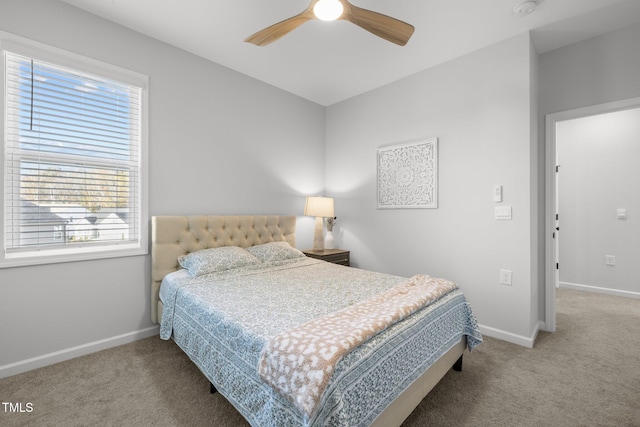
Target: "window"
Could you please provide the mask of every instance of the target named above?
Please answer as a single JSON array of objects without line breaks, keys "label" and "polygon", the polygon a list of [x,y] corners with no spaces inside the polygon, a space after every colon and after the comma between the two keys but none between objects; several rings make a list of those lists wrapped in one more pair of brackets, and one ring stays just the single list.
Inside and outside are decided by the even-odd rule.
[{"label": "window", "polygon": [[3,251],[0,265],[7,266],[141,254],[146,253],[147,227],[145,193],[146,138],[145,121],[146,77],[68,53],[40,47],[33,48],[34,44],[14,44],[3,39],[4,84],[3,221]]}]

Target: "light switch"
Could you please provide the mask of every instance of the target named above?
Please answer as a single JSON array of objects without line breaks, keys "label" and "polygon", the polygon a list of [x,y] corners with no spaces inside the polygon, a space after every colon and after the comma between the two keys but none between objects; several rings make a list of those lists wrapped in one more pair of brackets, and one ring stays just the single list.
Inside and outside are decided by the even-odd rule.
[{"label": "light switch", "polygon": [[495,209],[495,219],[500,220],[511,220],[512,218],[512,210],[511,206],[496,206]]},{"label": "light switch", "polygon": [[623,208],[618,208],[617,211],[617,219],[622,220],[626,220],[627,218],[627,209]]},{"label": "light switch", "polygon": [[493,194],[493,198],[494,202],[502,202],[502,186],[500,185],[495,185],[494,188]]}]

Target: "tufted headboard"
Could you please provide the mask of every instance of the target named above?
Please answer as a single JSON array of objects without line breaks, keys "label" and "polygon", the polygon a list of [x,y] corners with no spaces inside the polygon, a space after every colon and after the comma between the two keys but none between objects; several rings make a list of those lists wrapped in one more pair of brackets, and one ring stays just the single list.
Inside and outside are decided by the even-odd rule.
[{"label": "tufted headboard", "polygon": [[151,273],[151,314],[152,322],[160,323],[161,304],[159,298],[160,283],[165,276],[179,268],[177,257],[203,249],[225,246],[234,246],[247,247],[275,241],[287,241],[295,248],[295,238],[296,216],[267,216],[152,216]]}]

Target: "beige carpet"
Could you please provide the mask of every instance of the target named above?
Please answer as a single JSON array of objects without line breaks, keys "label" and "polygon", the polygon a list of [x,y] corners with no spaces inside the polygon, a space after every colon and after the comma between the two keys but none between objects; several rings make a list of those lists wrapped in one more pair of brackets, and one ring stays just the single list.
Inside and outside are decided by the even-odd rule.
[{"label": "beige carpet", "polygon": [[[450,371],[407,420],[406,426],[640,426],[640,300],[559,289],[557,305],[557,332],[553,334],[541,332],[534,348],[529,349],[486,337],[485,342],[471,354],[465,355],[462,373]],[[7,426],[247,426],[246,422],[222,396],[209,394],[208,382],[175,344],[154,337],[0,380],[0,401],[32,403],[33,412],[7,413],[0,405],[0,426]]]}]

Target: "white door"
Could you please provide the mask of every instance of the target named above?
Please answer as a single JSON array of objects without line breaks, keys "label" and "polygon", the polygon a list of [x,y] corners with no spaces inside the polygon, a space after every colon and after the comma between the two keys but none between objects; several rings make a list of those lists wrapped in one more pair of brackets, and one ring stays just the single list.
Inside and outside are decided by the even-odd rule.
[{"label": "white door", "polygon": [[560,177],[560,165],[556,165],[556,179],[555,183],[556,188],[555,195],[556,200],[555,207],[556,212],[555,217],[555,228],[553,233],[554,239],[555,251],[554,249],[555,257],[555,263],[554,284],[556,288],[559,288],[560,278],[559,274],[560,270],[559,271],[560,259],[559,261],[560,246],[559,239],[560,241],[559,210],[559,184],[558,184]]}]

